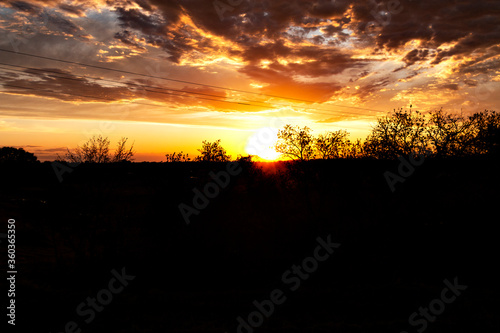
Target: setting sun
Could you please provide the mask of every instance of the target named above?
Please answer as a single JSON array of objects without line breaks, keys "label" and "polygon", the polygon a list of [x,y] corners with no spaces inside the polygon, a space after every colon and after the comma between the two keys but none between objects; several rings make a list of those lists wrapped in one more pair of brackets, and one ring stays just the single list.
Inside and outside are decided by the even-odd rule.
[{"label": "setting sun", "polygon": [[274,147],[278,139],[277,135],[278,131],[277,129],[267,127],[257,130],[249,139],[247,145],[245,149],[248,154],[257,156],[261,159],[269,161],[277,160],[281,155],[281,154],[275,151]]}]

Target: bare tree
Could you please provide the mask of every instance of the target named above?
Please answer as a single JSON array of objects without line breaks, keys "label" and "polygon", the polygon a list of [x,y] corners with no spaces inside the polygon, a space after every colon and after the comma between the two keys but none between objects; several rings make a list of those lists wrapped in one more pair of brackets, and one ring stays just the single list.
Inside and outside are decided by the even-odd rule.
[{"label": "bare tree", "polygon": [[133,160],[134,153],[133,148],[134,144],[131,145],[130,148],[127,148],[126,145],[128,138],[126,138],[122,137],[120,141],[119,141],[112,160],[114,162],[129,162]]},{"label": "bare tree", "polygon": [[307,127],[300,128],[300,127],[286,124],[284,128],[278,131],[278,140],[275,146],[275,150],[287,157],[303,161],[314,158],[315,153],[313,145],[315,140],[311,134],[311,130]]},{"label": "bare tree", "polygon": [[126,147],[127,138],[122,138],[119,142],[116,150],[114,156],[111,156],[109,148],[110,144],[110,139],[101,135],[92,137],[80,147],[79,145],[73,150],[67,149],[66,160],[71,163],[104,163],[126,161],[131,161],[134,154],[133,149],[133,145],[129,148]]}]

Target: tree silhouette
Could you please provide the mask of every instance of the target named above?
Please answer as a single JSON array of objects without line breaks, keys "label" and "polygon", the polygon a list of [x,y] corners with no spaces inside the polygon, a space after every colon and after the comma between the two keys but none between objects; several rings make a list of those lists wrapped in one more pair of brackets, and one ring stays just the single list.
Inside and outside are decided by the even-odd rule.
[{"label": "tree silhouette", "polygon": [[357,140],[353,142],[349,140],[347,140],[345,147],[345,149],[342,156],[344,158],[362,158],[367,156],[365,149],[365,144],[361,139],[357,139]]},{"label": "tree silhouette", "polygon": [[430,112],[430,118],[425,131],[427,141],[434,156],[440,157],[461,156],[471,155],[476,153],[475,145],[473,143],[475,135],[474,122],[460,115],[446,114],[441,110]]},{"label": "tree silhouette", "polygon": [[122,137],[120,141],[119,141],[114,155],[112,159],[113,162],[129,162],[133,160],[134,153],[133,148],[133,143],[128,149],[126,146],[127,138]]},{"label": "tree silhouette", "polygon": [[500,156],[500,113],[490,110],[486,110],[483,112],[476,113],[469,117],[469,121],[473,124],[472,129],[474,135],[473,144],[476,154],[490,154]]},{"label": "tree silhouette", "polygon": [[122,138],[118,143],[118,145],[114,155],[112,156],[109,149],[110,141],[107,137],[103,137],[102,135],[92,137],[80,147],[79,145],[72,151],[68,149],[66,155],[66,160],[71,163],[105,163],[116,162],[131,161],[134,154],[133,149],[133,145],[129,148],[126,147],[127,138]]},{"label": "tree silhouette", "polygon": [[317,152],[322,159],[344,158],[350,156],[350,147],[351,143],[348,137],[349,133],[343,129],[338,131],[328,132],[324,134],[320,134],[314,141],[314,147]]},{"label": "tree silhouette", "polygon": [[300,127],[286,124],[283,129],[278,131],[278,140],[275,146],[275,150],[287,157],[303,161],[311,159],[315,157],[314,145],[314,139],[311,134],[311,130],[307,127],[300,128]]},{"label": "tree silhouette", "polygon": [[34,163],[39,162],[37,158],[33,153],[27,152],[22,148],[6,147],[2,147],[0,150],[0,163],[7,163],[11,162],[20,163]]},{"label": "tree silhouette", "polygon": [[425,133],[425,125],[426,127],[425,117],[418,111],[404,111],[400,109],[391,113],[393,114],[378,119],[376,125],[372,130],[371,134],[366,138],[365,146],[366,154],[376,158],[396,158],[401,155],[422,154],[428,149]]},{"label": "tree silhouette", "polygon": [[194,159],[197,161],[212,162],[226,162],[230,160],[231,156],[227,154],[225,149],[220,145],[220,139],[212,143],[207,141],[202,141],[202,149],[196,149],[202,154]]}]

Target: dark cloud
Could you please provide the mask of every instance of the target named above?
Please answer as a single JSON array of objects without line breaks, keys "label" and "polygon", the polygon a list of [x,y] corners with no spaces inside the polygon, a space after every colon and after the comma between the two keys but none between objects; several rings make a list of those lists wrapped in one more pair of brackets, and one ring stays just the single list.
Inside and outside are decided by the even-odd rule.
[{"label": "dark cloud", "polygon": [[471,79],[465,79],[464,82],[467,86],[474,87],[476,87],[477,86],[479,82],[477,80]]},{"label": "dark cloud", "polygon": [[[401,1],[401,9],[399,13],[390,14],[381,19],[373,2],[369,3],[357,4],[353,7],[354,19],[357,23],[357,33],[367,33],[367,38],[371,38],[378,47],[396,51],[407,43],[414,40],[420,41],[423,49],[436,49],[437,53],[432,63],[437,64],[449,56],[468,54],[479,49],[484,49],[496,44],[500,39],[500,2],[496,0],[475,1],[471,0],[427,1]],[[370,20],[374,23],[375,29],[371,35],[367,29],[367,24]],[[444,50],[439,48],[445,44],[454,43],[458,43],[450,49]],[[383,5],[377,8],[381,11],[388,9]],[[418,61],[425,60],[421,58],[410,60]],[[381,5],[384,2],[378,1]]]},{"label": "dark cloud", "polygon": [[47,27],[56,31],[62,32],[68,34],[74,35],[78,33],[80,31],[80,27],[74,24],[71,20],[67,19],[61,15],[59,14],[43,14],[47,16]]},{"label": "dark cloud", "polygon": [[126,9],[119,7],[115,9],[121,24],[120,25],[127,30],[116,33],[114,37],[128,44],[135,44],[125,37],[131,35],[130,31],[136,31],[140,34],[139,38],[143,38],[147,44],[162,48],[170,54],[169,58],[173,63],[178,63],[184,54],[194,49],[193,42],[201,40],[200,36],[195,34],[191,27],[186,27],[175,29],[168,29],[168,20],[156,14],[147,15],[136,9]]},{"label": "dark cloud", "polygon": [[391,83],[391,81],[388,77],[384,79],[380,80],[366,84],[365,84],[361,86],[355,91],[354,95],[362,98],[366,98],[374,93],[378,92],[384,87]]},{"label": "dark cloud", "polygon": [[120,25],[125,28],[134,29],[138,30],[145,34],[150,35],[160,35],[166,33],[165,29],[166,23],[157,15],[147,15],[143,13],[137,9],[126,9],[118,7],[116,10],[117,16],[121,23]]},{"label": "dark cloud", "polygon": [[163,103],[169,103],[181,106],[201,106],[224,111],[261,111],[270,107],[264,103],[250,105],[226,102],[227,92],[218,90],[208,87],[185,87],[176,89],[166,86],[162,86],[145,79],[137,79],[132,81],[116,82],[77,76],[65,70],[50,68],[43,69],[28,69],[18,73],[7,72],[0,74],[1,83],[3,90],[8,93],[24,95],[31,95],[55,98],[63,101],[72,102],[89,102],[106,103],[127,100],[143,99]]},{"label": "dark cloud", "polygon": [[499,70],[500,72],[500,59],[489,59],[489,60],[473,63],[469,63],[469,65],[467,66],[460,66],[459,71],[464,74],[491,74],[495,75],[495,71],[497,74]]},{"label": "dark cloud", "polygon": [[[256,59],[282,54],[278,48],[283,38],[294,43],[308,40],[319,47],[326,44],[333,48],[348,39],[346,29],[354,30],[359,43],[396,51],[412,40],[420,40],[421,48],[408,53],[403,59],[408,66],[427,60],[432,55],[434,65],[452,56],[460,56],[496,45],[500,39],[500,2],[496,0],[475,1],[471,0],[418,1],[400,0],[392,1],[313,0],[238,1],[172,0],[107,0],[108,6],[114,7],[124,31],[138,30],[151,45],[162,47],[171,54],[170,60],[178,63],[185,53],[190,52],[201,42],[190,28],[178,24],[183,15],[189,16],[197,27],[235,43],[243,50],[244,59],[250,63]],[[32,13],[39,12],[42,3],[57,4],[61,10],[81,16],[87,8],[95,6],[92,2],[87,5],[83,1],[75,0],[70,2],[31,0],[19,1],[8,1],[11,7],[20,11]],[[70,22],[62,22],[61,18],[51,18],[65,32],[76,31]],[[457,43],[451,48],[442,48],[443,44]],[[139,8],[129,7],[135,3]],[[316,30],[319,34],[309,35]],[[275,47],[271,51],[266,47]],[[392,7],[388,3],[396,3]]]},{"label": "dark cloud", "polygon": [[416,62],[420,62],[421,61],[426,60],[429,54],[429,50],[425,49],[414,49],[406,54],[404,58],[402,60],[406,63],[407,67],[412,65]]},{"label": "dark cloud", "polygon": [[440,85],[440,87],[446,89],[455,91],[459,90],[459,85],[455,83],[450,83],[448,84],[444,84]]},{"label": "dark cloud", "polygon": [[36,14],[40,13],[42,9],[38,6],[32,3],[27,2],[23,1],[10,1],[9,3],[11,7],[17,10],[28,13],[32,14]]},{"label": "dark cloud", "polygon": [[338,84],[332,83],[309,83],[301,82],[291,79],[289,75],[270,69],[261,68],[256,66],[248,65],[239,71],[258,81],[269,84],[261,90],[267,94],[283,96],[293,98],[308,100],[316,102],[325,102],[335,94],[341,88]]},{"label": "dark cloud", "polygon": [[[10,7],[22,13],[40,13],[43,3],[57,8],[62,14],[51,13],[48,18],[51,29],[82,37],[81,28],[63,14],[82,16],[88,9],[105,4],[117,16],[119,28],[111,32],[110,37],[137,50],[145,50],[145,46],[154,46],[166,52],[170,61],[179,65],[184,59],[195,60],[198,54],[207,55],[220,54],[241,62],[240,73],[267,85],[263,90],[268,93],[295,96],[322,102],[338,92],[340,84],[319,82],[343,73],[347,69],[357,69],[353,81],[370,74],[371,63],[381,60],[360,59],[361,51],[364,56],[385,55],[391,60],[399,59],[406,65],[394,71],[400,71],[411,66],[431,62],[432,66],[451,58],[458,60],[454,70],[461,74],[480,73],[492,73],[500,68],[499,61],[495,59],[500,51],[497,46],[500,42],[500,0],[470,0],[415,1],[399,0],[399,5],[391,8],[387,0],[358,1],[348,0],[274,0],[235,1],[223,0],[212,1],[200,0],[115,0],[86,2],[82,1],[26,0],[22,1],[8,1]],[[385,79],[363,85],[354,93],[365,98],[387,84]],[[456,86],[442,86],[447,90]],[[87,82],[83,85],[91,85],[95,82]],[[120,91],[127,96],[131,92]],[[417,74],[413,72],[406,80]]]},{"label": "dark cloud", "polygon": [[136,35],[127,30],[123,30],[125,31],[117,32],[113,37],[119,40],[123,43],[130,46],[140,50],[145,50],[145,48],[137,43],[135,40],[137,37]]},{"label": "dark cloud", "polygon": [[327,1],[310,1],[310,7],[308,10],[311,16],[323,18],[329,18],[342,17],[349,7],[351,1],[333,0]]},{"label": "dark cloud", "polygon": [[240,40],[240,45],[247,45],[243,52],[237,51],[232,54],[239,55],[246,61],[251,64],[258,63],[263,60],[274,60],[281,57],[287,57],[294,53],[292,49],[284,45],[284,40],[279,40],[274,42],[270,42],[265,44],[257,44],[255,40],[245,40],[247,41]]},{"label": "dark cloud", "polygon": [[[120,22],[127,31],[137,30],[148,44],[160,47],[169,53],[171,62],[179,63],[182,58],[193,51],[210,52],[219,46],[201,38],[193,29],[179,23],[182,15],[188,16],[198,28],[225,39],[238,46],[228,54],[241,58],[249,69],[258,66],[264,60],[271,62],[270,68],[274,73],[315,77],[337,74],[348,68],[361,68],[368,62],[353,59],[350,51],[340,45],[350,39],[346,29],[352,29],[356,34],[356,44],[397,52],[407,43],[414,40],[420,41],[420,47],[409,52],[401,59],[406,63],[406,67],[432,59],[434,65],[451,56],[463,55],[492,46],[500,40],[499,14],[491,14],[500,9],[500,3],[495,0],[486,0],[479,4],[472,0],[450,1],[401,1],[399,6],[389,8],[384,1],[361,2],[349,1],[264,0],[233,2],[222,1],[217,2],[193,0],[142,0],[135,2],[145,10],[116,8]],[[122,31],[115,36],[124,42],[133,45]],[[452,48],[442,49],[443,44],[457,43]],[[306,40],[316,45],[303,46]],[[288,64],[282,64],[277,59],[286,59]]]},{"label": "dark cloud", "polygon": [[116,101],[133,97],[133,94],[128,87],[106,87],[101,85],[86,78],[76,76],[67,71],[51,68],[37,70],[33,69],[25,70],[22,74],[1,74],[3,87],[5,92],[27,95],[33,95],[57,98],[66,101],[83,101],[87,102],[94,101],[98,102],[109,101]]},{"label": "dark cloud", "polygon": [[153,7],[146,1],[148,0],[135,0],[135,4],[136,3],[143,9],[150,12],[153,11]]},{"label": "dark cloud", "polygon": [[68,13],[78,16],[83,16],[86,10],[87,9],[83,6],[85,5],[72,5],[65,3],[58,5],[58,8]]}]

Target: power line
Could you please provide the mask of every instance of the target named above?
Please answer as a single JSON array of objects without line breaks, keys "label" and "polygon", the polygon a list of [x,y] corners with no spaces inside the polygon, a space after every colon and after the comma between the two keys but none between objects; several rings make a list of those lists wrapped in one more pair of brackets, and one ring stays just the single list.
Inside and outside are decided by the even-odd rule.
[{"label": "power line", "polygon": [[[151,75],[116,69],[108,68],[103,66],[99,66],[87,64],[79,62],[65,60],[37,55],[21,52],[17,52],[10,50],[0,48],[0,51],[11,53],[48,60],[61,62],[71,64],[87,67],[110,71],[153,78],[175,82],[219,89],[262,96],[264,96],[282,99],[310,103],[317,103],[314,101],[294,98],[248,91],[224,87],[193,82],[191,81],[182,80],[174,79]],[[375,110],[367,108],[340,105],[336,104],[329,104],[333,106],[347,108],[358,109],[373,112],[387,112],[380,110]]]},{"label": "power line", "polygon": [[[46,89],[42,89],[30,87],[14,85],[10,84],[3,84],[4,87],[10,87],[14,88],[30,90],[37,91],[47,92],[55,94],[60,94],[78,97],[83,97],[93,99],[105,100],[106,101],[114,102],[117,101],[109,98],[95,96],[78,94],[63,92],[57,92],[53,90]],[[133,104],[150,106],[157,107],[164,107],[161,105],[148,103],[136,102],[132,102],[132,101],[128,104]],[[352,128],[358,128],[360,127],[353,126],[349,126]]]},{"label": "power line", "polygon": [[[130,82],[125,84],[127,84],[142,88],[144,87],[162,90],[181,92],[183,94],[170,93],[171,92],[143,89],[148,92],[162,94],[184,97],[194,98],[213,101],[242,105],[271,109],[278,109],[284,106],[269,105],[269,104],[257,101],[242,99],[251,102],[255,102],[268,105],[258,105],[233,101],[225,101],[227,100],[209,98],[196,96],[186,96],[185,94],[197,94],[219,98],[226,98],[222,96],[200,93],[168,88],[132,83]],[[48,70],[17,65],[13,65],[0,62],[0,65],[2,65],[49,73],[54,73],[53,77],[75,81],[81,81],[81,78],[62,76],[64,73]],[[309,111],[312,109],[323,112],[313,112],[311,113],[322,114],[333,116],[332,112],[343,114],[350,114],[360,116],[371,117],[357,113],[345,111],[329,110],[307,107],[293,106],[293,108],[302,109]],[[118,81],[87,76],[81,76],[84,78],[98,80],[115,83],[121,85],[124,83]],[[23,73],[27,73],[26,71],[18,70],[4,67],[0,67],[5,70]],[[92,96],[86,96],[84,97],[92,98]]]},{"label": "power line", "polygon": [[[3,84],[4,87],[10,87],[20,89],[24,89],[34,91],[45,92],[52,93],[56,95],[59,94],[78,97],[82,97],[91,99],[95,99],[102,100],[110,102],[116,102],[116,100],[114,99],[96,96],[71,93],[65,92],[61,92],[48,89],[41,89],[39,88],[22,86],[9,84]],[[133,104],[150,106],[157,107],[165,107],[162,105],[154,104],[150,103],[136,102],[130,101],[129,104]],[[278,108],[272,107],[269,109],[276,109]],[[156,92],[159,93],[161,92]]]},{"label": "power line", "polygon": [[[176,89],[153,86],[141,84],[137,84],[132,82],[126,82],[125,85],[131,85],[136,87],[145,88],[143,87],[150,88],[179,92],[187,94],[193,94],[206,96],[210,96],[218,98],[225,98],[224,96],[195,92],[187,91]],[[53,77],[76,81],[81,81],[81,78],[62,76],[57,76],[65,74],[60,72],[17,65],[6,64],[1,62],[0,61],[0,65],[22,68],[26,69],[49,73],[54,73]],[[122,85],[125,83],[118,81],[87,76],[82,76],[82,78],[97,80],[115,83]],[[195,98],[208,100],[221,102],[238,104],[245,105],[250,105],[252,104],[243,103],[239,102],[214,99],[199,97]],[[178,96],[187,97],[195,97],[178,94],[162,92],[148,90],[144,89],[145,91],[152,92],[161,93]],[[26,73],[28,72],[2,67],[0,68],[17,72]],[[253,105],[251,106],[267,107],[271,107],[268,105]],[[243,101],[257,102],[259,101],[255,101],[243,99]]]},{"label": "power line", "polygon": [[[30,87],[21,86],[8,84],[3,84],[3,86],[16,88],[30,90],[40,91],[44,92],[48,92],[56,94],[60,94],[78,97],[83,97],[87,98],[104,100],[112,102],[117,101],[112,99],[103,97],[94,96],[77,94],[71,93],[61,92],[57,92],[52,90],[46,89],[42,89]],[[162,105],[154,104],[150,103],[134,102],[130,102],[130,104],[135,104],[151,106],[158,107],[165,107]]]},{"label": "power line", "polygon": [[[58,94],[78,97],[82,97],[92,99],[96,99],[111,102],[116,102],[116,100],[110,98],[88,95],[77,94],[65,92],[61,92],[48,89],[43,89],[31,87],[22,86],[4,83],[3,86],[5,87],[9,87],[13,88],[30,90],[35,91],[46,92],[54,94]],[[133,104],[150,106],[157,107],[164,107],[163,105],[153,104],[149,103],[135,102],[130,101],[129,104]],[[271,107],[271,109],[276,109],[278,108]]]}]

